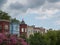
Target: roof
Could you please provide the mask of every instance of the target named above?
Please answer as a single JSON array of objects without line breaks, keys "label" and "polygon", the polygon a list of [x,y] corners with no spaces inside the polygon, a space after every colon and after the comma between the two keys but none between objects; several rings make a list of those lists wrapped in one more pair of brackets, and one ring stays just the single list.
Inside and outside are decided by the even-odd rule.
[{"label": "roof", "polygon": [[21,24],[25,24],[25,21],[23,20],[22,19]]},{"label": "roof", "polygon": [[34,30],[36,30],[45,31],[45,28],[41,27],[35,27]]},{"label": "roof", "polygon": [[11,22],[9,20],[5,20],[1,19],[0,21]]}]

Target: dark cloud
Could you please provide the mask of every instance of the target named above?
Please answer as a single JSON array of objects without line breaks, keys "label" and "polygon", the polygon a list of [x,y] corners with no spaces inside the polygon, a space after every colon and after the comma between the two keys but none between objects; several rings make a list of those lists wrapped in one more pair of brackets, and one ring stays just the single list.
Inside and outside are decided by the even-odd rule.
[{"label": "dark cloud", "polygon": [[12,9],[17,9],[18,10],[24,8],[24,7],[25,6],[20,3],[16,3],[18,2],[10,4],[9,8],[10,7]]},{"label": "dark cloud", "polygon": [[[40,6],[43,6],[45,4],[46,0],[31,0],[27,0],[27,4],[24,4],[24,5],[18,2],[18,1],[14,3],[11,3],[9,6],[10,9],[15,10],[20,10],[25,12],[28,8],[40,8]],[[49,2],[52,2],[54,4],[51,5],[55,4],[53,2],[57,2],[60,1],[60,0],[47,0],[49,4]],[[53,6],[56,7],[57,7],[57,6]],[[58,7],[58,8],[59,8],[60,7]]]},{"label": "dark cloud", "polygon": [[[60,6],[54,3],[53,2],[58,2],[59,0],[27,0],[26,4],[23,4],[23,2],[21,3],[18,1],[14,3],[12,1],[11,4],[8,6],[8,11],[7,12],[11,13],[11,15],[21,15],[26,13],[28,9],[32,9],[33,10],[33,9],[37,9],[40,8],[42,6],[43,8],[42,9],[52,9],[53,8],[53,9],[60,9]],[[45,5],[46,1],[47,1],[47,4]],[[52,3],[51,2],[52,2]],[[56,5],[57,5],[57,6]]]},{"label": "dark cloud", "polygon": [[48,4],[43,6],[43,9],[56,9],[60,10],[60,6],[59,3],[48,3]]},{"label": "dark cloud", "polygon": [[45,2],[45,0],[28,0],[28,6],[31,8],[35,8],[40,6],[44,4]]},{"label": "dark cloud", "polygon": [[6,0],[0,0],[0,8],[8,1]]},{"label": "dark cloud", "polygon": [[51,3],[55,2],[59,2],[60,0],[48,0],[48,2],[53,2]]},{"label": "dark cloud", "polygon": [[39,7],[45,3],[45,0],[27,0],[27,4],[24,4],[24,5],[18,2],[12,3],[9,5],[9,9],[15,10],[19,10],[23,12],[25,12],[29,9],[27,8],[35,8]]},{"label": "dark cloud", "polygon": [[19,10],[25,12],[27,8],[26,7],[26,6],[18,2],[14,3],[12,3],[9,5],[9,9],[14,10]]}]

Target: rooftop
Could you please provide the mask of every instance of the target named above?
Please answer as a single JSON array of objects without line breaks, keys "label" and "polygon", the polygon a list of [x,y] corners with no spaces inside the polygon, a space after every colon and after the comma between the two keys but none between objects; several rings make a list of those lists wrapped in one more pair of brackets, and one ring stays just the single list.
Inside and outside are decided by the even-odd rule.
[{"label": "rooftop", "polygon": [[0,21],[10,22],[11,21],[7,20],[0,19]]},{"label": "rooftop", "polygon": [[25,24],[25,22],[22,18],[21,24]]}]

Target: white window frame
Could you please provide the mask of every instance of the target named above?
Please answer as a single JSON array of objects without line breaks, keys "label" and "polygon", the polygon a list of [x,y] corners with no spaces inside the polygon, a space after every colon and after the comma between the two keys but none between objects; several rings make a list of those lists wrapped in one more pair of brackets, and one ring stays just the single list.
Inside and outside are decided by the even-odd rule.
[{"label": "white window frame", "polygon": [[24,32],[24,28],[22,28],[22,32]]}]

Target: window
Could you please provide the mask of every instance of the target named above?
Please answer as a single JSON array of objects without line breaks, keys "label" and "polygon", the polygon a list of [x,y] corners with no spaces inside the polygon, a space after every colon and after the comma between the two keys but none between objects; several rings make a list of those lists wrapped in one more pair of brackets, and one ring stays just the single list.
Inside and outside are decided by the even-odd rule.
[{"label": "window", "polygon": [[42,32],[41,32],[42,34],[44,33]]},{"label": "window", "polygon": [[8,25],[5,25],[5,30],[8,30]]},{"label": "window", "polygon": [[27,32],[30,33],[30,30]]},{"label": "window", "polygon": [[24,28],[22,28],[22,32],[24,32]]},{"label": "window", "polygon": [[27,32],[26,28],[25,27],[25,32]]},{"label": "window", "polygon": [[13,29],[15,32],[16,28],[16,25],[14,23],[13,25]]},{"label": "window", "polygon": [[15,29],[16,27],[16,30],[18,30],[18,26],[16,25]]},{"label": "window", "polygon": [[2,26],[0,24],[0,32],[2,30]]}]

